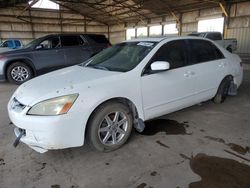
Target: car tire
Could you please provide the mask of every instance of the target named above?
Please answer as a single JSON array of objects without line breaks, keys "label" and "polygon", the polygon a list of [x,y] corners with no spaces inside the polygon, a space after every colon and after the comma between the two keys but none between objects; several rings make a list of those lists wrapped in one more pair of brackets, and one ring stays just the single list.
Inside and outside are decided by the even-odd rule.
[{"label": "car tire", "polygon": [[227,52],[228,50],[231,54],[233,52],[232,48],[229,46],[228,48],[227,46]]},{"label": "car tire", "polygon": [[98,151],[107,152],[115,150],[122,146],[126,142],[130,135],[132,130],[133,125],[133,121],[132,114],[129,108],[125,105],[121,103],[117,102],[109,102],[102,105],[94,112],[89,121],[87,128],[87,141],[94,149]]},{"label": "car tire", "polygon": [[27,81],[33,77],[33,73],[30,67],[25,64],[26,63],[19,62],[15,62],[10,65],[7,70],[7,77],[9,82],[19,85]]},{"label": "car tire", "polygon": [[214,98],[213,99],[214,103],[221,104],[219,103],[223,103],[228,95],[228,93],[232,79],[232,78],[228,76],[229,77],[224,78],[221,83]]}]

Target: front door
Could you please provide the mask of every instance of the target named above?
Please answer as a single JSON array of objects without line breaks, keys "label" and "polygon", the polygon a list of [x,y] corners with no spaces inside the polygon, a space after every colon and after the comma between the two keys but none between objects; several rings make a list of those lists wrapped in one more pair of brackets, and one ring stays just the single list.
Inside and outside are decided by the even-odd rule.
[{"label": "front door", "polygon": [[37,46],[34,52],[32,52],[34,59],[34,64],[39,74],[49,72],[57,69],[65,67],[66,65],[64,53],[64,50],[61,48],[60,43],[59,37],[55,36],[53,36],[46,39],[39,44]]},{"label": "front door", "polygon": [[[157,117],[185,107],[193,104],[195,100],[193,97],[195,93],[195,81],[196,77],[195,73],[187,65],[187,56],[186,51],[185,44],[184,40],[175,40],[169,42],[165,44],[159,49],[146,67],[141,79],[143,101],[145,120]],[[154,73],[150,73],[150,64],[156,61],[165,61],[170,63],[170,69],[166,71],[162,72]]]}]

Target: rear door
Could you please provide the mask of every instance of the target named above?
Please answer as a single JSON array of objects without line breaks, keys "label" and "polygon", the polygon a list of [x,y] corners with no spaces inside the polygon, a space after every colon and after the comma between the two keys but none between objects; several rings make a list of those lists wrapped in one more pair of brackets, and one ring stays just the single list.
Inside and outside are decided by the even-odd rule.
[{"label": "rear door", "polygon": [[61,43],[62,47],[64,50],[66,61],[66,65],[69,66],[79,64],[90,58],[91,54],[92,54],[88,44],[84,39],[82,39],[80,35],[64,35],[60,37],[61,39]]},{"label": "rear door", "polygon": [[221,81],[227,74],[229,68],[228,63],[225,58],[221,51],[211,42],[206,40],[194,39],[188,39],[187,41],[189,48],[189,53],[190,57],[189,62],[190,67],[196,74],[196,78],[195,82],[196,86],[196,91],[197,95],[200,100],[204,100],[212,98],[215,94]]},{"label": "rear door", "polygon": [[[141,78],[141,82],[143,101],[145,116],[146,119],[154,118],[165,114],[185,107],[193,104],[196,99],[192,97],[195,95],[195,74],[191,68],[187,66],[187,53],[185,44],[184,40],[175,40],[167,43],[160,48],[153,57],[145,68]],[[162,72],[155,73],[151,73],[150,64],[156,61],[166,61],[170,63],[170,69],[166,71]]]}]

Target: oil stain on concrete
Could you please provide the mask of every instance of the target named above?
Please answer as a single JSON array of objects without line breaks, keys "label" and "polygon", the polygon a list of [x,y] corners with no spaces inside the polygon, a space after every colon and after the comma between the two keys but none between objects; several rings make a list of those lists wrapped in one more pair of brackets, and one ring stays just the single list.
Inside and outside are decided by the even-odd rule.
[{"label": "oil stain on concrete", "polygon": [[230,147],[230,149],[242,155],[245,155],[248,151],[250,154],[250,147],[244,147],[234,143],[226,143],[223,139],[210,136],[206,136],[204,137],[210,140],[225,144],[226,145]]},{"label": "oil stain on concrete", "polygon": [[144,188],[148,185],[146,183],[142,183],[140,184],[135,188]]},{"label": "oil stain on concrete", "polygon": [[156,173],[158,172],[154,171],[149,174],[152,176],[156,176],[158,174]]},{"label": "oil stain on concrete", "polygon": [[185,135],[187,134],[186,129],[189,125],[187,124],[188,122],[179,123],[178,121],[167,119],[155,119],[157,120],[152,120],[145,123],[145,128],[143,132],[139,134],[150,136],[154,135],[160,132],[164,132],[167,135]]},{"label": "oil stain on concrete", "polygon": [[231,149],[232,150],[242,155],[245,155],[248,151],[250,154],[250,147],[245,147],[232,143],[228,143],[230,144],[227,144]]},{"label": "oil stain on concrete", "polygon": [[197,182],[190,183],[189,188],[249,188],[250,186],[250,166],[247,165],[236,161],[231,159],[217,157],[213,156],[209,156],[204,154],[197,154],[196,156],[190,159],[190,165],[192,170],[201,177],[201,180]]},{"label": "oil stain on concrete", "polygon": [[0,158],[0,166],[3,165],[5,165],[4,159]]},{"label": "oil stain on concrete", "polygon": [[168,146],[160,141],[161,140],[157,140],[156,143],[163,147],[168,148],[170,147]]},{"label": "oil stain on concrete", "polygon": [[60,185],[58,184],[54,184],[56,185],[51,185],[51,188],[60,188]]}]

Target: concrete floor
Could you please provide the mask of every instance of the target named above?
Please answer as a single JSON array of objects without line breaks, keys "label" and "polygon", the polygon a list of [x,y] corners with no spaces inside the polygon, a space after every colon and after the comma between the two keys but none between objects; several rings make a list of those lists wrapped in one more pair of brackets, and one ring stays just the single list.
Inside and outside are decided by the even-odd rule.
[{"label": "concrete floor", "polygon": [[[75,188],[79,187],[90,188],[103,188],[110,187],[127,188],[131,187],[138,188],[148,187],[157,188],[162,188],[209,187],[213,188],[220,187],[230,188],[231,186],[238,187],[250,187],[249,181],[250,177],[249,164],[250,166],[250,155],[249,151],[250,141],[250,70],[245,75],[244,81],[237,96],[229,97],[225,103],[217,105],[210,101],[202,104],[198,105],[167,115],[159,120],[147,123],[148,130],[145,135],[134,133],[128,143],[120,149],[110,153],[101,153],[93,151],[87,147],[76,148],[54,151],[50,151],[44,154],[37,153],[22,143],[15,149],[12,145],[15,138],[13,132],[13,125],[9,125],[9,121],[6,109],[7,102],[16,87],[7,83],[0,83],[0,187],[5,188],[9,187],[14,188],[30,188],[34,187],[39,188]],[[228,169],[221,170],[228,167],[234,171],[230,173]],[[224,177],[218,178],[216,173]],[[209,179],[208,183],[204,183],[205,179]],[[216,156],[220,158],[211,157]],[[199,181],[198,183],[191,183]]]}]

